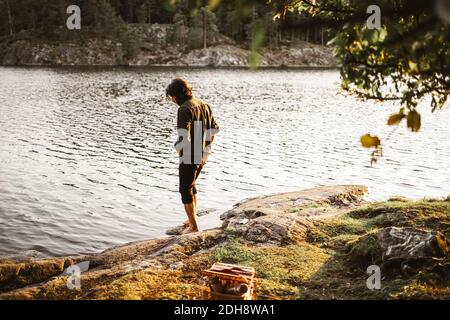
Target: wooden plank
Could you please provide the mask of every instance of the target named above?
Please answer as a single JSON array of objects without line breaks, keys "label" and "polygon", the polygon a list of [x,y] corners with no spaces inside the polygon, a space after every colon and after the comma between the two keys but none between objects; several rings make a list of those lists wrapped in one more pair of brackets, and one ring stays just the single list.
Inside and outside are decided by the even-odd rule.
[{"label": "wooden plank", "polygon": [[219,263],[215,263],[208,271],[222,272],[227,273],[240,274],[245,275],[249,275],[254,276],[255,272],[254,268],[250,267],[234,265],[230,264]]},{"label": "wooden plank", "polygon": [[211,268],[203,271],[204,275],[210,277],[214,277],[220,280],[221,282],[224,281],[230,285],[233,286],[240,283],[244,283],[248,285],[248,289],[246,293],[237,295],[229,294],[221,292],[215,292],[211,286],[210,291],[212,299],[218,299],[247,300],[251,300],[253,296],[254,281],[255,272],[254,268],[250,267],[223,263],[213,263],[213,265]]},{"label": "wooden plank", "polygon": [[232,274],[238,274],[242,275],[253,276],[254,274],[254,272],[242,271],[244,270],[238,269],[220,268],[212,268],[207,271],[209,271],[220,272]]},{"label": "wooden plank", "polygon": [[215,272],[205,272],[205,274],[211,276],[215,276],[221,279],[225,280],[229,280],[238,282],[243,283],[250,283],[253,279],[254,278],[249,276],[235,275],[230,274]]},{"label": "wooden plank", "polygon": [[225,269],[241,271],[241,272],[254,274],[254,269],[252,268],[238,266],[228,265],[229,266],[223,265],[214,265],[210,268],[216,270],[218,270]]}]

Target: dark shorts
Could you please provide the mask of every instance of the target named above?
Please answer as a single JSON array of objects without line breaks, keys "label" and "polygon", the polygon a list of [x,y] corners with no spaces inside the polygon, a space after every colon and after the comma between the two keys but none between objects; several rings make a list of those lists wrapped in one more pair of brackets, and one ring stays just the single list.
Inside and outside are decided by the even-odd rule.
[{"label": "dark shorts", "polygon": [[179,191],[181,194],[183,204],[189,204],[193,202],[193,195],[198,193],[195,184],[196,180],[198,177],[204,165],[192,164],[179,164]]}]

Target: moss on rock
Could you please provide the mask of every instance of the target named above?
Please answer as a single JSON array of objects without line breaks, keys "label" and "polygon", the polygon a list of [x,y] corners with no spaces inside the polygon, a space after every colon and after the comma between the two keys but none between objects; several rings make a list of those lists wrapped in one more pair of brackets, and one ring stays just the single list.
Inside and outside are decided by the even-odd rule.
[{"label": "moss on rock", "polygon": [[[439,259],[431,258],[416,266],[410,263],[406,267],[417,267],[413,274],[404,268],[393,269],[389,275],[383,271],[382,286],[380,290],[369,290],[366,285],[367,276],[365,269],[368,265],[382,262],[382,250],[376,237],[380,229],[393,227],[422,229],[426,231],[441,231],[442,235],[438,240],[439,247],[444,247],[449,237],[450,215],[450,202],[445,200],[431,200],[411,201],[403,199],[392,199],[386,202],[367,204],[357,201],[349,203],[354,198],[338,195],[360,189],[340,186],[335,189],[329,187],[253,199],[239,205],[223,216],[237,223],[224,223],[224,229],[217,229],[195,234],[145,241],[111,249],[92,257],[83,257],[83,261],[92,261],[92,269],[82,274],[81,291],[66,289],[67,276],[58,275],[63,265],[67,268],[69,259],[35,262],[25,267],[26,262],[4,261],[0,263],[0,283],[23,277],[24,283],[34,281],[46,281],[0,294],[0,299],[198,299],[203,297],[204,287],[201,282],[204,270],[216,262],[225,262],[251,266],[256,269],[257,282],[255,293],[259,298],[276,299],[450,299],[450,263],[448,255]],[[286,226],[287,233],[276,232],[284,237],[283,241],[261,242],[251,242],[246,236],[249,227],[260,223],[270,231],[276,231],[273,227]],[[247,217],[251,209],[265,214]],[[336,201],[323,205],[324,198],[344,201]],[[244,217],[253,223],[238,224]],[[293,226],[287,223],[287,217],[293,219]],[[291,235],[290,230],[302,231]],[[16,281],[16,287],[24,286]],[[333,192],[339,194],[333,198]]]},{"label": "moss on rock", "polygon": [[377,236],[377,231],[373,231],[347,244],[349,252],[349,259],[352,264],[358,267],[366,268],[368,266],[374,264],[379,265],[382,261],[382,256],[383,250],[379,243]]}]

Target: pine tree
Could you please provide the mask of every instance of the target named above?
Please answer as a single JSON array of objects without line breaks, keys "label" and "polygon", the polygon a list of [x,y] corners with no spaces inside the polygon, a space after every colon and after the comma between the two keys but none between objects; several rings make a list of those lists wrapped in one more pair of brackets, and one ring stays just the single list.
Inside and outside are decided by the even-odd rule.
[{"label": "pine tree", "polygon": [[186,44],[186,35],[187,37],[186,29],[187,31],[185,18],[186,17],[181,14],[177,13],[174,16],[174,22],[173,20],[174,26],[174,43],[179,44],[183,48]]},{"label": "pine tree", "polygon": [[227,10],[226,15],[225,21],[225,25],[227,26],[225,33],[233,39],[235,40],[242,29],[242,24],[238,10],[234,9],[230,9],[232,10]]},{"label": "pine tree", "polygon": [[152,22],[151,16],[153,11],[155,10],[156,4],[154,0],[144,0],[142,4],[137,8],[136,16],[139,23],[144,23],[151,24]]},{"label": "pine tree", "polygon": [[14,29],[14,23],[12,18],[11,7],[9,1],[10,0],[5,0],[5,1],[4,5],[7,13],[8,20],[9,32],[10,36],[14,36],[15,32]]},{"label": "pine tree", "polygon": [[[190,26],[193,28],[201,28],[201,32],[202,44],[203,48],[207,48],[208,42],[208,32],[214,33],[218,33],[217,20],[216,15],[206,6],[198,9],[194,9],[191,14],[190,21]],[[194,37],[198,37],[198,30],[196,30],[193,35]],[[198,39],[194,39],[194,43],[198,43]]]}]

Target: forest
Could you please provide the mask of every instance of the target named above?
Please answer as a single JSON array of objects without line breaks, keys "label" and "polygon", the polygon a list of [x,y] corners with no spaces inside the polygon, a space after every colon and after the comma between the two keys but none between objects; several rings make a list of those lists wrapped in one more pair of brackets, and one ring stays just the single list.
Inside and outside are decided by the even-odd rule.
[{"label": "forest", "polygon": [[[240,0],[226,1],[203,1],[181,0],[175,1],[165,0],[161,1],[151,0],[16,0],[0,0],[0,37],[7,36],[24,37],[32,31],[32,38],[40,37],[57,40],[74,37],[74,33],[65,28],[67,16],[66,10],[69,5],[78,5],[81,10],[82,30],[75,35],[93,36],[116,39],[129,36],[126,26],[133,24],[175,24],[175,33],[181,34],[186,29],[195,30],[187,36],[191,48],[207,47],[207,33],[219,33],[227,36],[237,42],[249,47],[259,30],[264,30],[264,44],[273,47],[278,47],[281,42],[285,41],[290,42],[300,40],[323,44],[332,37],[324,28],[312,27],[293,30],[284,30],[279,19],[274,19],[277,13],[277,6],[266,1],[244,1]],[[304,16],[297,13],[287,15],[283,21],[296,20],[300,19]],[[174,36],[174,43],[181,37]]]},{"label": "forest", "polygon": [[[323,0],[319,1],[299,0],[228,0],[96,0],[0,0],[0,39],[55,40],[82,40],[88,38],[112,39],[124,43],[128,58],[139,50],[139,39],[131,26],[138,24],[170,24],[172,32],[166,46],[182,44],[187,50],[207,47],[211,35],[218,34],[226,36],[240,46],[255,52],[262,47],[278,49],[280,44],[288,47],[300,41],[304,41],[331,46],[340,66],[342,89],[361,98],[382,101],[398,101],[402,108],[388,119],[388,125],[397,125],[403,122],[414,132],[419,131],[421,124],[420,114],[415,108],[423,97],[431,98],[431,109],[442,109],[448,100],[449,86],[449,23],[450,9],[444,5],[446,1],[400,0]],[[76,32],[66,29],[67,6],[77,4],[81,9],[82,28]],[[380,28],[367,28],[368,7],[374,5],[380,8]],[[364,135],[361,142],[367,148],[378,148],[381,142],[376,136]]]}]

